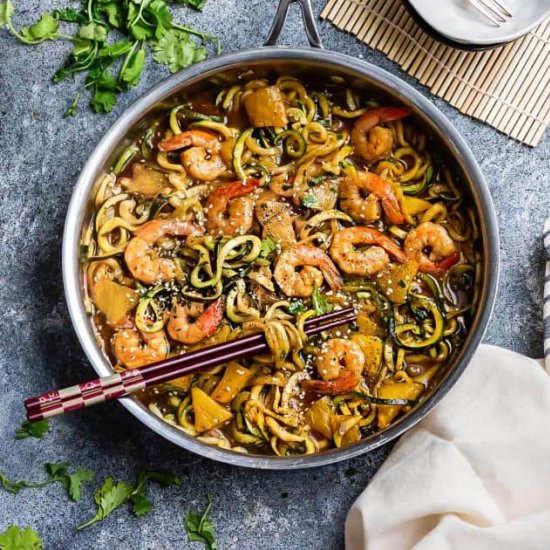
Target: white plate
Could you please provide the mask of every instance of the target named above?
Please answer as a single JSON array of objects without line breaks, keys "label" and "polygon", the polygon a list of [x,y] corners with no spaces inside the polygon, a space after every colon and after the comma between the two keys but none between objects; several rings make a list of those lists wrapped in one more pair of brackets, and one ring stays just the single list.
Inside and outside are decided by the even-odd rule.
[{"label": "white plate", "polygon": [[502,43],[511,41],[525,34],[543,21],[550,13],[550,0],[500,0],[514,16],[498,28],[467,0],[409,0],[411,5],[426,22],[437,31],[452,40],[466,44],[475,44],[482,45]]}]

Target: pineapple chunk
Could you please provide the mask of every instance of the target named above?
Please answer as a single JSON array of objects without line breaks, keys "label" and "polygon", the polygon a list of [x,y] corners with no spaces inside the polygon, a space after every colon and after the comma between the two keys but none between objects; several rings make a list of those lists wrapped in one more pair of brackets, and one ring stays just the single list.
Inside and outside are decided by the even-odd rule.
[{"label": "pineapple chunk", "polygon": [[116,325],[122,321],[130,311],[134,308],[138,301],[138,295],[133,289],[115,282],[110,279],[105,278],[100,280],[93,286],[92,297],[97,307],[105,316],[109,324]]},{"label": "pineapple chunk", "polygon": [[213,429],[230,420],[233,415],[224,407],[215,401],[206,393],[197,387],[191,389],[192,400],[195,422],[195,430],[200,433]]},{"label": "pineapple chunk", "polygon": [[209,397],[223,404],[229,404],[234,398],[250,381],[256,372],[246,368],[236,362],[230,362],[227,366],[223,376]]},{"label": "pineapple chunk", "polygon": [[[391,381],[383,384],[378,391],[377,397],[384,399],[403,399],[414,400],[424,389],[425,386],[410,379],[403,382],[397,382]],[[379,429],[383,429],[388,426],[401,410],[404,407],[401,405],[378,405],[378,425]]]},{"label": "pineapple chunk", "polygon": [[401,304],[405,303],[410,286],[418,271],[418,264],[415,260],[411,259],[402,264],[391,264],[376,277],[377,286],[384,295],[392,302],[396,304]]}]

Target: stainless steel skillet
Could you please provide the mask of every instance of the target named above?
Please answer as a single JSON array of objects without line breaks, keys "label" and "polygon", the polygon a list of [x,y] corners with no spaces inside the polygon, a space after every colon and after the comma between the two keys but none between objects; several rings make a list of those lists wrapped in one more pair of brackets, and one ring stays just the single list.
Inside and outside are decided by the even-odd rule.
[{"label": "stainless steel skillet", "polygon": [[[369,94],[379,98],[386,104],[407,105],[413,110],[415,122],[435,139],[441,152],[459,175],[479,215],[483,257],[483,273],[479,304],[469,334],[461,351],[437,386],[428,394],[420,405],[386,429],[363,440],[355,445],[314,455],[284,458],[242,454],[212,447],[192,438],[158,418],[135,398],[124,398],[121,403],[144,424],[176,445],[203,456],[226,463],[253,468],[274,469],[290,469],[320,466],[351,458],[376,448],[395,438],[413,426],[441,400],[463,372],[480,342],[492,312],[498,283],[499,249],[497,222],[491,197],[480,169],[469,147],[448,119],[425,97],[397,77],[370,64],[342,54],[324,50],[314,20],[310,0],[280,0],[279,7],[265,46],[219,56],[195,65],[164,80],[147,92],[125,111],[102,138],[83,169],[74,190],[65,224],[62,259],[65,293],[72,321],[82,346],[96,373],[102,377],[111,373],[111,366],[97,344],[83,303],[81,267],[79,263],[79,249],[82,227],[90,218],[92,210],[91,197],[94,184],[100,175],[109,169],[113,161],[128,144],[132,137],[141,134],[155,115],[198,91],[258,75],[291,74],[302,78],[320,80],[338,77],[358,89],[368,88]],[[274,46],[285,21],[289,6],[294,3],[300,4],[310,48],[300,49]]]}]

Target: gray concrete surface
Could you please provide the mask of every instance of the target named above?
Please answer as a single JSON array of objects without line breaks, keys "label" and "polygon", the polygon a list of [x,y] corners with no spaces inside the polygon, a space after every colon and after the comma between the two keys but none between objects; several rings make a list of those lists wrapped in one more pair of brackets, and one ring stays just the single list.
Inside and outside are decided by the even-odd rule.
[{"label": "gray concrete surface", "polygon": [[[71,503],[58,485],[40,491],[29,490],[16,497],[0,490],[0,532],[11,522],[32,526],[41,533],[47,549],[144,549],[200,548],[199,544],[187,544],[181,517],[190,509],[204,506],[206,494],[212,495],[214,506],[212,513],[221,550],[343,549],[343,524],[348,508],[387,456],[389,447],[351,461],[313,471],[263,472],[236,469],[192,456],[146,430],[116,403],[57,419],[45,440],[14,441],[13,432],[23,419],[22,398],[51,388],[69,385],[92,374],[73,332],[63,296],[60,259],[62,227],[68,203],[78,172],[102,134],[129,103],[168,73],[165,68],[149,62],[142,85],[122,97],[113,114],[92,115],[84,104],[81,115],[69,120],[61,117],[78,84],[52,85],[50,78],[70,46],[51,42],[30,49],[17,43],[2,29],[0,33],[0,316],[0,470],[15,478],[41,478],[43,462],[67,460],[76,467],[87,466],[97,473],[97,481],[86,489],[80,503]],[[502,238],[502,279],[498,303],[485,341],[534,356],[542,355],[541,311],[543,275],[543,252],[539,235],[550,204],[548,185],[549,135],[534,149],[518,144],[484,125],[468,119],[442,101],[431,98],[466,137],[483,168],[494,197]],[[105,476],[133,480],[141,466],[169,468],[183,477],[183,487],[164,490],[150,488],[155,510],[146,518],[136,519],[125,509],[80,534],[73,527],[94,513],[93,492]],[[226,50],[262,43],[276,4],[262,0],[210,0],[203,14],[193,14],[184,7],[174,7],[180,19],[220,35]],[[399,75],[428,96],[428,92],[402,73],[393,63],[325,23],[319,26],[326,47],[363,58]],[[16,22],[29,23],[42,11],[66,2],[19,0]],[[294,10],[281,42],[304,45],[299,18]],[[313,0],[317,15],[325,0]]]}]

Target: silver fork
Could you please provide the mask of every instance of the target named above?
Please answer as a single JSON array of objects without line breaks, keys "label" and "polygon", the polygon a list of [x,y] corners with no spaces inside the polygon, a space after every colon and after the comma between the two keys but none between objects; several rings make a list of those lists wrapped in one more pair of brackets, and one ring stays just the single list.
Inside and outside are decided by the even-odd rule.
[{"label": "silver fork", "polygon": [[496,26],[499,27],[510,19],[514,15],[498,0],[469,0],[470,4],[474,7]]}]

